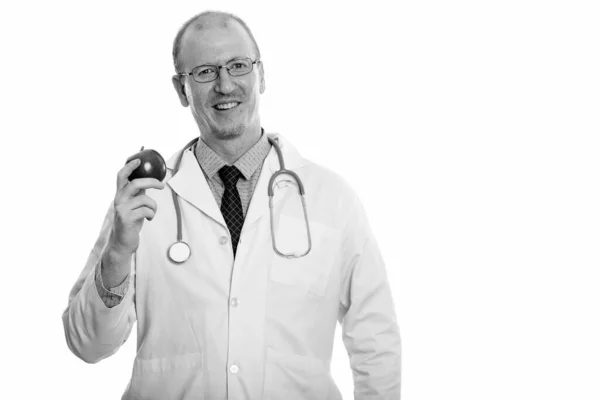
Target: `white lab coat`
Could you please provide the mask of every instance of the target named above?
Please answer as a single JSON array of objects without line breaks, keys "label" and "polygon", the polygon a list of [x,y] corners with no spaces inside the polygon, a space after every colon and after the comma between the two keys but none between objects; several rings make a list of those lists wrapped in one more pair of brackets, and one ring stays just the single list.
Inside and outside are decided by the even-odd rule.
[{"label": "white lab coat", "polygon": [[[272,246],[267,189],[269,178],[280,167],[274,148],[266,159],[249,207],[234,261],[225,222],[192,151],[185,151],[179,171],[173,176],[174,155],[168,162],[167,184],[164,190],[147,190],[158,204],[157,214],[151,222],[146,221],[140,234],[140,245],[132,260],[130,286],[119,306],[107,308],[99,297],[94,282],[94,271],[101,258],[113,220],[113,209],[109,210],[99,237],[81,274],[70,295],[69,304],[62,317],[69,349],[84,361],[94,363],[115,353],[128,337],[137,319],[137,352],[130,382],[122,398],[150,400],[285,399],[319,400],[340,399],[340,393],[329,373],[336,322],[340,322],[353,373],[356,399],[400,399],[400,336],[384,264],[359,200],[343,179],[330,171],[302,158],[289,142],[277,134],[287,168],[297,173],[303,181],[312,242],[312,251],[301,259],[287,259],[276,255]],[[307,245],[302,209],[294,187],[284,179],[279,181],[274,207],[274,224],[279,250],[300,252]],[[192,256],[185,264],[175,265],[167,257],[167,248],[176,240],[176,222],[171,190],[177,192],[181,203],[184,239],[190,244]]]}]

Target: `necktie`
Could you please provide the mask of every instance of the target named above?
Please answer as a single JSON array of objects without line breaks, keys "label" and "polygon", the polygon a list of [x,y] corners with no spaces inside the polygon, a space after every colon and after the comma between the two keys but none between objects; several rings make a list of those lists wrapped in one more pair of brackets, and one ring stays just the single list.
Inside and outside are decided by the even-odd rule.
[{"label": "necktie", "polygon": [[230,233],[234,257],[235,256],[240,235],[244,220],[243,210],[239,194],[236,185],[242,173],[234,166],[224,166],[219,170],[219,174],[224,184],[225,188],[221,204],[221,211]]}]

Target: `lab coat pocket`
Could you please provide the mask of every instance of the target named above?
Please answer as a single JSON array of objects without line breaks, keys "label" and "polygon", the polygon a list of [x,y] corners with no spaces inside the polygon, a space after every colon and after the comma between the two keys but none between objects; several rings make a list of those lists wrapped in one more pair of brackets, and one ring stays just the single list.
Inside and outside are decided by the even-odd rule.
[{"label": "lab coat pocket", "polygon": [[[337,231],[317,222],[311,221],[309,226],[311,241],[311,251],[306,255],[299,258],[287,258],[274,253],[270,273],[270,279],[275,282],[299,288],[322,297],[325,294],[336,254]],[[277,249],[280,253],[295,253],[300,254],[305,252],[309,245],[305,220],[287,216],[283,214],[279,219],[274,231]]]},{"label": "lab coat pocket", "polygon": [[267,360],[265,374],[264,393],[263,400],[326,400],[329,398],[332,381],[329,374],[321,360],[309,357],[292,354],[286,354],[278,352],[271,348],[267,348]]},{"label": "lab coat pocket", "polygon": [[132,400],[161,400],[170,399],[193,400],[204,400],[204,388],[202,383],[203,373],[203,353],[189,353],[170,357],[147,359],[136,359],[133,370],[132,378],[127,392],[123,399]]}]

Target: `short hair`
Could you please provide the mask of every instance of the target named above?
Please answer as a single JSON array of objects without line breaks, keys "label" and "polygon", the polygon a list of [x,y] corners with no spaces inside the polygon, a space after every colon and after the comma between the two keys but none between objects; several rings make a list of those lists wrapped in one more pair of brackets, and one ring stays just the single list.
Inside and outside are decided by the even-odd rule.
[{"label": "short hair", "polygon": [[[225,26],[228,20],[233,20],[239,23],[247,33],[253,43],[257,57],[260,58],[260,52],[256,41],[251,31],[247,25],[242,19],[235,15],[230,13],[219,11],[205,11],[194,16],[185,22],[178,31],[173,43],[173,48],[172,52],[175,71],[179,72],[181,67],[182,67],[180,58],[179,58],[182,46],[181,44],[183,36],[189,27],[203,17],[209,17],[213,16],[221,18],[222,25]],[[203,29],[203,24],[199,22],[193,26],[198,30]]]}]

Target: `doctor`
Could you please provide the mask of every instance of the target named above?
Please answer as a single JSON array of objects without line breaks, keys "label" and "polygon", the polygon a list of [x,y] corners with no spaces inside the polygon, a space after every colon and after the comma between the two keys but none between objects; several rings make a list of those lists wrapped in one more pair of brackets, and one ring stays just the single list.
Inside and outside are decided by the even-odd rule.
[{"label": "doctor", "polygon": [[[234,15],[208,11],[188,20],[175,39],[173,53],[177,73],[172,80],[182,106],[190,108],[200,130],[200,141],[170,158],[164,183],[148,178],[129,182],[127,178],[140,162],[135,160],[125,165],[118,174],[116,195],[106,217],[98,239],[72,291],[63,318],[67,344],[74,354],[91,364],[113,355],[128,338],[137,320],[137,351],[130,380],[122,399],[164,400],[187,399],[284,399],[321,400],[342,398],[329,372],[336,324],[340,322],[353,373],[355,399],[400,399],[400,336],[385,267],[362,207],[354,192],[341,177],[303,158],[284,137],[263,133],[258,112],[260,95],[265,91],[265,75],[257,44],[246,24]],[[301,253],[308,247],[307,232],[296,183],[284,176],[276,180],[272,217],[267,194],[270,178],[281,166],[269,138],[278,140],[287,169],[294,171],[303,182],[311,241],[311,251],[303,257],[288,258],[275,254],[272,237],[283,252]],[[192,253],[183,263],[172,262],[166,253],[179,234],[173,194],[180,205],[182,234]]]}]

